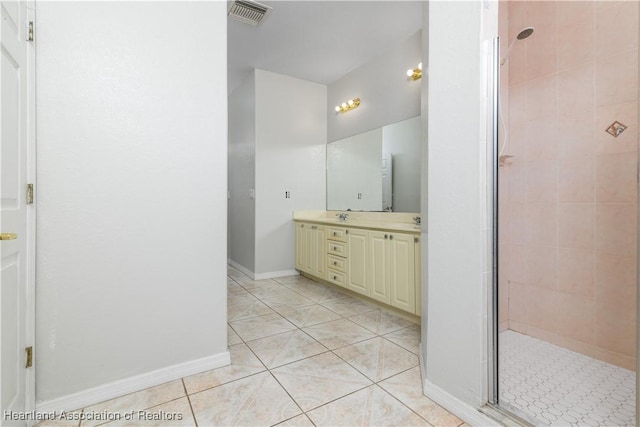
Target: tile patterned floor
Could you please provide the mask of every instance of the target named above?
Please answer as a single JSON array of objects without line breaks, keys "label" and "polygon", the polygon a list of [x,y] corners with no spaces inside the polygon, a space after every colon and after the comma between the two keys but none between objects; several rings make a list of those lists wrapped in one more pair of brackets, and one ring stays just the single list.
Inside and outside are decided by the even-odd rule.
[{"label": "tile patterned floor", "polygon": [[517,332],[505,331],[500,334],[500,403],[507,409],[537,425],[570,426],[635,426],[635,373]]},{"label": "tile patterned floor", "polygon": [[131,422],[47,422],[40,425],[77,426],[100,425],[221,426],[461,426],[464,422],[422,395],[418,351],[420,327],[390,312],[347,295],[338,290],[299,276],[254,281],[230,266],[228,272],[228,336],[231,365],[195,375],[95,405],[83,411],[116,411],[122,414],[143,410],[150,414],[179,414],[180,420]]}]

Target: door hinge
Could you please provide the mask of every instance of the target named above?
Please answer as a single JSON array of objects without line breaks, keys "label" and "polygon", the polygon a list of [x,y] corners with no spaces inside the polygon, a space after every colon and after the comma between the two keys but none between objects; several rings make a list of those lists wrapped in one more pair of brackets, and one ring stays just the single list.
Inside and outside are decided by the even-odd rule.
[{"label": "door hinge", "polygon": [[32,367],[33,357],[33,347],[31,346],[25,348],[26,354],[26,361],[25,368],[28,368]]},{"label": "door hinge", "polygon": [[33,21],[29,21],[28,23],[27,34],[27,41],[34,41],[34,23]]},{"label": "door hinge", "polygon": [[34,202],[34,188],[33,184],[27,184],[27,200],[26,204],[29,205],[33,204]]}]

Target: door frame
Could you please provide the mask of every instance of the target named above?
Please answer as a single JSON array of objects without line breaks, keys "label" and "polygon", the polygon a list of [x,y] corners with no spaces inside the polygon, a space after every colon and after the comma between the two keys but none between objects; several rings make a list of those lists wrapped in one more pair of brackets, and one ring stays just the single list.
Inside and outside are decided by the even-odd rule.
[{"label": "door frame", "polygon": [[[27,182],[34,185],[34,203],[27,206],[26,267],[26,303],[25,342],[27,346],[32,346],[34,350],[33,363],[32,368],[26,369],[25,380],[25,408],[27,412],[35,410],[36,386],[36,359],[35,352],[36,330],[35,326],[36,316],[36,303],[35,299],[36,287],[36,200],[35,193],[37,188],[36,181],[36,95],[36,44],[35,40],[27,43],[27,100],[28,104],[27,115]],[[36,11],[35,0],[26,0],[26,20],[35,23]]]}]

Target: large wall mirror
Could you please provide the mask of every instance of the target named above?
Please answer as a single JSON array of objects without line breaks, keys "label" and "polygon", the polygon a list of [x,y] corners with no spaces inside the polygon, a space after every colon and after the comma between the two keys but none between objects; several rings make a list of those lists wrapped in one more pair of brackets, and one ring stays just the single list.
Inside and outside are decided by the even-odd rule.
[{"label": "large wall mirror", "polygon": [[333,142],[327,145],[327,210],[380,211],[407,212],[420,212],[421,146],[421,122],[420,115],[412,118]]}]

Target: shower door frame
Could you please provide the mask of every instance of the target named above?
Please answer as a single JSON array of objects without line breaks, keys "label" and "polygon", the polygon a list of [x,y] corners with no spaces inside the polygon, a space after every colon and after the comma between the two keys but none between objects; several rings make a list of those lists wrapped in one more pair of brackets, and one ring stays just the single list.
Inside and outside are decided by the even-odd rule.
[{"label": "shower door frame", "polygon": [[[636,425],[640,419],[640,378],[638,374],[640,371],[640,327],[638,327],[640,319],[640,232],[640,131],[637,135],[637,143],[638,147],[637,154],[638,158],[637,165],[637,181],[636,179],[638,193],[637,202],[637,236],[636,253],[637,257],[636,264],[636,351]],[[638,46],[640,47],[640,7],[638,13]],[[640,83],[638,83],[638,101],[640,101]],[[640,82],[640,66],[638,66],[638,82]],[[640,124],[640,108],[638,108],[638,124]],[[638,64],[640,64],[640,49],[638,51]]]},{"label": "shower door frame", "polygon": [[490,113],[491,121],[491,143],[489,153],[491,176],[490,175],[491,189],[488,196],[492,200],[488,204],[491,210],[491,227],[492,231],[491,248],[491,285],[487,303],[489,324],[488,329],[488,379],[487,383],[488,399],[487,405],[480,410],[495,419],[524,426],[531,426],[531,423],[499,405],[499,337],[498,298],[499,294],[498,285],[499,247],[498,233],[499,229],[499,182],[498,178],[499,172],[499,130],[500,64],[500,37],[495,37],[493,41],[492,58],[489,71],[491,78],[489,96],[491,109]]},{"label": "shower door frame", "polygon": [[[640,319],[640,231],[640,132],[637,135],[637,142],[638,148],[637,153],[638,157],[637,168],[637,181],[636,179],[638,193],[637,204],[637,238],[636,253],[637,257],[636,266],[636,353],[636,425],[640,419],[640,378],[638,374],[640,371],[640,327],[638,327]],[[640,47],[640,7],[638,13],[638,46]],[[640,83],[638,86],[638,99],[640,102]],[[638,124],[640,124],[640,108],[638,108]],[[638,68],[638,82],[640,82],[640,65]],[[638,64],[640,64],[640,49],[638,51]]]},{"label": "shower door frame", "polygon": [[489,403],[496,409],[499,405],[499,380],[498,335],[499,329],[498,306],[498,276],[499,250],[498,241],[499,199],[498,195],[499,139],[499,107],[500,85],[500,37],[495,37],[493,41],[493,55],[491,63],[491,131],[492,135],[491,142],[491,178],[492,186],[491,190],[492,200],[491,207],[492,213],[491,272],[491,290],[488,303],[490,310],[490,322],[488,330],[490,354],[488,360],[489,373],[488,390]]}]

